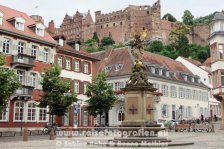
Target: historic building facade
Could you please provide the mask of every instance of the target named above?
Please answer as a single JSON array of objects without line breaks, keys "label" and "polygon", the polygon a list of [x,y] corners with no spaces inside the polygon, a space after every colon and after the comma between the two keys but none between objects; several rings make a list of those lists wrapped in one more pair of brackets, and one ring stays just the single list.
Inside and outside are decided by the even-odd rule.
[{"label": "historic building facade", "polygon": [[220,101],[222,109],[221,110],[222,117],[221,128],[224,128],[224,34],[223,36],[224,30],[224,14],[222,13],[216,13],[211,23],[210,24],[210,35],[209,40],[210,44],[211,62],[211,67],[213,82],[213,94],[215,98],[219,101]]},{"label": "historic building facade", "polygon": [[65,35],[57,35],[53,34],[55,29],[54,24],[55,23],[51,22],[49,24],[48,30],[58,44],[56,48],[55,63],[59,65],[62,69],[61,76],[64,80],[70,81],[71,87],[70,92],[75,92],[77,95],[78,101],[72,105],[70,106],[69,111],[65,116],[56,118],[57,123],[61,126],[83,127],[90,126],[94,126],[94,118],[87,113],[85,101],[89,98],[85,95],[87,84],[92,83],[93,74],[94,68],[94,63],[99,60],[90,54],[82,50],[79,46],[79,44],[70,44],[70,45],[65,42],[66,37],[63,36]]},{"label": "historic building facade", "polygon": [[[84,126],[94,126],[94,118],[88,114],[86,107],[86,100],[88,99],[86,95],[85,96],[87,84],[92,83],[92,80],[94,68],[94,62],[99,60],[89,54],[80,49],[76,46],[76,49],[64,43],[64,45],[60,44],[57,47],[57,53],[55,57],[55,63],[59,65],[62,68],[61,77],[66,80],[69,80],[71,84],[71,92],[75,92],[77,95],[78,101],[71,106],[67,115],[64,116],[62,120],[60,125],[63,126],[86,127]],[[60,43],[61,38],[59,37],[55,37],[59,42]]]},{"label": "historic building facade", "polygon": [[[181,63],[166,57],[155,54],[148,52],[144,52],[144,62],[148,76],[149,81],[157,88],[155,100],[154,113],[155,120],[171,120],[169,119],[181,120],[200,119],[201,115],[204,115],[205,119],[209,117],[208,105],[208,101],[209,88],[200,82],[200,77],[194,74]],[[114,107],[105,116],[105,122],[112,126],[120,125],[125,116],[124,113],[124,98],[120,88],[125,87],[125,84],[129,79],[134,62],[133,58],[131,54],[131,49],[127,47],[116,49],[108,49],[104,51],[93,54],[102,60],[96,64],[96,73],[103,70],[107,72],[108,76],[107,81],[113,85],[116,94],[118,99]]]},{"label": "historic building facade", "polygon": [[212,82],[211,67],[211,58],[208,58],[204,63],[200,63],[199,61],[194,60],[191,58],[178,57],[176,60],[180,62],[184,65],[195,75],[201,76],[200,77],[200,81],[208,87],[210,88],[209,95],[209,118],[210,116],[213,120],[215,116],[216,116],[220,118],[221,116],[221,107],[220,102],[216,100],[213,96],[213,86]]},{"label": "historic building facade", "polygon": [[22,86],[12,95],[9,101],[8,106],[5,112],[0,113],[0,129],[9,129],[20,130],[21,127],[30,127],[30,129],[43,128],[49,120],[47,112],[47,108],[40,108],[36,106],[42,92],[42,88],[40,84],[41,74],[45,68],[50,68],[52,63],[54,63],[54,56],[56,52],[55,48],[56,44],[55,40],[45,31],[45,26],[41,23],[37,23],[30,17],[26,14],[22,12],[0,5],[0,51],[6,58],[6,63],[3,67],[15,70],[18,75],[20,82]]}]

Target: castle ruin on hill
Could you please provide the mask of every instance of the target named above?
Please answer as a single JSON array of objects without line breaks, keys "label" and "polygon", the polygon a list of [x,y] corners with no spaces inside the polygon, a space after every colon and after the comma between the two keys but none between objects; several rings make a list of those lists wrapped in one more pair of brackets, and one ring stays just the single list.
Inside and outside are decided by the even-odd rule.
[{"label": "castle ruin on hill", "polygon": [[[92,38],[94,32],[96,32],[100,40],[106,36],[111,36],[116,43],[123,43],[130,39],[134,34],[134,33],[142,31],[147,31],[147,40],[151,41],[156,40],[161,40],[166,45],[169,41],[169,35],[171,30],[175,28],[175,23],[169,21],[165,19],[161,19],[161,5],[160,0],[157,0],[151,7],[150,5],[140,6],[130,5],[123,10],[115,11],[108,13],[103,13],[100,11],[95,11],[95,22],[92,18],[89,9],[87,13],[81,13],[77,10],[73,17],[66,14],[61,25],[60,24],[59,33],[65,35],[67,42],[82,43],[87,40]],[[196,26],[192,28],[191,32],[188,37],[190,43],[194,43],[202,45],[207,45],[208,43],[207,39],[209,35],[209,28],[207,24],[202,26]]]}]

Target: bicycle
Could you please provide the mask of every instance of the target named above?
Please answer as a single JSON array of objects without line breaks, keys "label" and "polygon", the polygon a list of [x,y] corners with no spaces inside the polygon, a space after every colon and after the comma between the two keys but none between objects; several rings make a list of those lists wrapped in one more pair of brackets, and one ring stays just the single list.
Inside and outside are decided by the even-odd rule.
[{"label": "bicycle", "polygon": [[45,127],[43,129],[43,133],[46,134],[50,134],[51,128],[53,128],[54,132],[55,135],[56,133],[57,127],[57,123],[53,123],[53,126],[51,123],[47,123]]}]

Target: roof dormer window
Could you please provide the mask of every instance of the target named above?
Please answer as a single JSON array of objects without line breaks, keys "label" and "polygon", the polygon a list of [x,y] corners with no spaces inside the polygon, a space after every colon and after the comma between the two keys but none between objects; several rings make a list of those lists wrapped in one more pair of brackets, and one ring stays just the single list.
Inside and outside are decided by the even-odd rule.
[{"label": "roof dormer window", "polygon": [[0,25],[4,24],[3,23],[3,16],[4,16],[2,12],[0,12]]},{"label": "roof dormer window", "polygon": [[123,65],[124,64],[116,64],[115,67],[115,71],[118,71],[122,69]]},{"label": "roof dormer window", "polygon": [[112,65],[109,65],[105,67],[105,72],[108,72],[112,69]]},{"label": "roof dormer window", "polygon": [[19,22],[15,22],[15,28],[19,30],[24,31],[24,23]]},{"label": "roof dormer window", "polygon": [[37,23],[36,26],[36,33],[38,36],[42,36],[43,38],[44,34],[45,26],[43,24],[39,23]]},{"label": "roof dormer window", "polygon": [[36,34],[40,36],[44,36],[44,30],[39,28],[36,28]]}]

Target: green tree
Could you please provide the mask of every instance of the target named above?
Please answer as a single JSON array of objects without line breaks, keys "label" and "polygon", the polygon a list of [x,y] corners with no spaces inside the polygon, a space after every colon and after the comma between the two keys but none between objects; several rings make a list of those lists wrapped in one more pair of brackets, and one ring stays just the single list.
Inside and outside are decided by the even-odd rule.
[{"label": "green tree", "polygon": [[189,10],[185,10],[184,13],[183,18],[182,16],[183,22],[184,24],[189,25],[193,25],[194,21],[194,17]]},{"label": "green tree", "polygon": [[89,113],[95,117],[98,115],[100,116],[100,126],[101,124],[101,118],[102,114],[108,112],[113,106],[116,100],[116,99],[112,86],[107,83],[106,82],[106,73],[104,72],[100,72],[102,73],[99,73],[93,82],[93,84],[88,84],[87,86],[87,90],[86,95],[91,98],[88,100],[87,101],[88,104],[87,109]]},{"label": "green tree", "polygon": [[68,107],[74,102],[77,101],[76,95],[74,93],[70,94],[72,95],[68,94],[70,90],[70,82],[62,80],[61,76],[60,78],[61,69],[57,65],[53,65],[51,69],[47,71],[43,74],[41,75],[43,79],[41,82],[42,88],[44,93],[41,95],[41,99],[39,105],[39,107],[49,107],[49,114],[52,115],[52,123],[53,121],[53,115],[62,116],[68,111]]},{"label": "green tree", "polygon": [[196,60],[200,61],[202,64],[209,56],[210,58],[210,51],[209,46],[202,46],[195,44],[191,44],[189,47],[189,52],[191,57]]},{"label": "green tree", "polygon": [[171,44],[175,44],[179,41],[181,37],[186,36],[188,33],[189,35],[190,30],[189,26],[186,25],[181,22],[177,21],[176,24],[176,28],[172,30],[169,36],[169,41],[170,39]]},{"label": "green tree", "polygon": [[115,44],[115,41],[111,38],[113,37],[108,36],[106,37],[104,37],[101,41],[101,46],[106,46]]},{"label": "green tree", "polygon": [[176,22],[177,20],[172,14],[168,13],[167,13],[161,18],[164,19],[168,19],[168,21],[172,22]]},{"label": "green tree", "polygon": [[176,48],[178,52],[179,57],[180,56],[187,57],[189,56],[189,41],[187,37],[183,35],[184,36],[181,36],[177,43]]},{"label": "green tree", "polygon": [[163,43],[160,41],[154,41],[150,43],[145,49],[145,51],[154,52],[152,53],[157,53],[161,52],[164,48]]},{"label": "green tree", "polygon": [[92,39],[96,41],[98,44],[98,46],[100,41],[96,32],[94,32],[93,35]]},{"label": "green tree", "polygon": [[[13,70],[1,67],[0,68],[0,112],[1,112],[6,109],[8,101],[10,97],[21,85],[15,71]],[[0,66],[3,66],[5,63],[5,58],[0,52]]]}]

